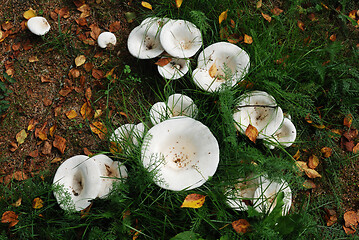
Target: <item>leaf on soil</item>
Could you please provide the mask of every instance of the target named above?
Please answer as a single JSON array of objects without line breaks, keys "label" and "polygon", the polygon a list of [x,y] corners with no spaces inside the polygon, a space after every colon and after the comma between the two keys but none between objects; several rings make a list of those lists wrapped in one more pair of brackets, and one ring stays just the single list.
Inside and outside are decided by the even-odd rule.
[{"label": "leaf on soil", "polygon": [[172,58],[171,57],[167,57],[165,58],[160,58],[155,64],[161,67],[163,67],[170,63],[172,60]]},{"label": "leaf on soil", "polygon": [[94,123],[90,124],[91,131],[98,135],[98,137],[102,140],[104,140],[107,132],[107,130],[105,126],[102,122],[92,122]]},{"label": "leaf on soil", "polygon": [[72,119],[76,117],[77,117],[77,115],[76,111],[72,109],[72,110],[69,111],[65,113],[67,117],[67,118]]},{"label": "leaf on soil", "polygon": [[78,25],[83,27],[86,26],[87,26],[87,19],[85,18],[79,18],[75,20]]},{"label": "leaf on soil", "polygon": [[304,170],[308,168],[307,163],[303,161],[296,161],[295,164],[297,167],[299,171],[304,172]]},{"label": "leaf on soil", "polygon": [[355,21],[356,17],[356,12],[358,11],[355,10],[351,10],[353,11],[349,12],[348,16],[352,19],[354,19]]},{"label": "leaf on soil", "polygon": [[38,56],[30,56],[28,60],[30,63],[36,62],[40,60],[36,57]]},{"label": "leaf on soil", "polygon": [[36,15],[35,11],[31,8],[30,9],[24,12],[23,17],[28,20],[29,19],[36,16]]},{"label": "leaf on soil", "polygon": [[276,16],[280,15],[283,11],[283,10],[277,7],[276,7],[272,9],[271,8],[271,12]]},{"label": "leaf on soil", "polygon": [[56,163],[61,161],[62,159],[59,157],[57,157],[53,159],[50,163]]},{"label": "leaf on soil", "polygon": [[54,135],[54,133],[56,129],[56,124],[52,126],[51,126],[49,130],[49,133],[52,138]]},{"label": "leaf on soil", "polygon": [[299,159],[301,154],[300,155],[300,150],[298,149],[296,153],[293,157],[296,161],[297,160]]},{"label": "leaf on soil", "polygon": [[70,93],[72,92],[73,88],[68,86],[66,86],[60,90],[59,93],[61,96],[65,97]]},{"label": "leaf on soil", "polygon": [[51,80],[51,78],[47,76],[41,76],[41,82],[44,83],[51,83],[55,81]]},{"label": "leaf on soil", "polygon": [[81,12],[80,18],[85,18],[91,15],[90,6],[86,4],[84,4],[82,5],[76,9]]},{"label": "leaf on soil", "polygon": [[73,0],[73,4],[74,3],[76,7],[79,7],[85,4],[85,0]]},{"label": "leaf on soil", "polygon": [[14,226],[19,222],[18,217],[18,216],[15,212],[11,211],[7,211],[3,213],[1,220],[2,223],[9,223],[9,228],[13,227]]},{"label": "leaf on soil", "polygon": [[5,31],[6,31],[10,30],[13,26],[11,22],[7,21],[5,23],[1,24],[2,29]]},{"label": "leaf on soil", "polygon": [[43,155],[47,155],[51,154],[52,146],[50,143],[51,142],[45,141],[43,146],[42,149],[42,153]]},{"label": "leaf on soil", "polygon": [[143,1],[142,0],[141,4],[143,7],[151,10],[153,9],[151,4],[147,2]]},{"label": "leaf on soil", "polygon": [[69,77],[72,78],[70,77],[74,78],[74,79],[79,77],[80,75],[80,71],[76,68],[72,68],[69,72]]},{"label": "leaf on soil", "polygon": [[69,10],[69,8],[67,7],[63,7],[65,8],[62,8],[59,10],[56,9],[55,12],[59,14],[60,18],[63,18],[61,17],[65,18],[65,19],[70,17]]},{"label": "leaf on soil", "polygon": [[22,200],[22,198],[19,198],[16,202],[11,204],[12,206],[17,207],[21,206]]},{"label": "leaf on soil", "polygon": [[233,221],[232,224],[233,229],[238,233],[243,234],[247,232],[249,230],[250,224],[246,219],[238,219],[240,220]]},{"label": "leaf on soil", "polygon": [[349,114],[344,118],[343,123],[343,125],[349,128],[350,128],[353,120],[353,118],[351,114]]},{"label": "leaf on soil", "polygon": [[268,20],[266,21],[271,22],[272,18],[267,14],[264,14],[262,11],[261,14],[265,20]]},{"label": "leaf on soil", "polygon": [[359,153],[359,143],[357,143],[353,149],[352,152],[355,154]]},{"label": "leaf on soil", "polygon": [[9,149],[11,152],[15,152],[18,148],[18,146],[15,142],[11,142],[10,144],[10,148]]},{"label": "leaf on soil", "polygon": [[352,230],[356,230],[356,229],[358,225],[359,220],[359,216],[358,216],[357,212],[351,211],[347,211],[344,215],[345,227],[350,228],[354,229]]},{"label": "leaf on soil", "polygon": [[116,32],[120,30],[121,28],[121,23],[120,21],[117,21],[113,22],[111,25],[110,23],[109,30],[111,32]]},{"label": "leaf on soil", "polygon": [[90,35],[94,40],[97,40],[99,35],[101,34],[101,30],[98,26],[97,24],[91,24],[90,27],[91,30]]},{"label": "leaf on soil", "polygon": [[334,210],[325,208],[326,215],[325,216],[326,223],[328,227],[331,226],[337,222],[336,210],[335,212]]},{"label": "leaf on soil", "polygon": [[322,153],[324,158],[329,158],[332,154],[332,149],[328,147],[324,147],[321,149],[321,153]]},{"label": "leaf on soil", "polygon": [[42,199],[37,197],[37,198],[34,199],[32,203],[32,207],[35,209],[39,209],[43,207],[43,201]]},{"label": "leaf on soil", "polygon": [[95,109],[94,117],[95,119],[101,116],[103,112],[102,111],[101,109],[97,109],[96,111]]},{"label": "leaf on soil", "polygon": [[205,201],[205,198],[206,196],[198,194],[191,194],[187,195],[181,206],[181,208],[198,208],[202,207]]},{"label": "leaf on soil", "polygon": [[258,9],[262,7],[262,0],[259,0],[256,4],[256,8]]},{"label": "leaf on soil", "polygon": [[315,183],[311,180],[305,180],[303,183],[303,187],[305,187],[307,189],[312,189],[316,188],[316,187]]},{"label": "leaf on soil", "polygon": [[336,36],[337,35],[333,34],[328,38],[333,42],[336,40]]},{"label": "leaf on soil", "polygon": [[319,164],[319,158],[317,156],[313,155],[309,157],[309,159],[308,164],[309,168],[315,169]]},{"label": "leaf on soil", "polygon": [[94,154],[86,148],[83,148],[84,154],[90,157],[91,156],[95,155]]},{"label": "leaf on soil", "polygon": [[309,178],[315,178],[320,177],[318,178],[322,177],[316,170],[308,168],[304,168],[304,170],[306,174]]},{"label": "leaf on soil", "polygon": [[354,140],[358,135],[358,130],[356,129],[350,129],[348,130],[343,133],[343,137],[344,137],[349,141]]},{"label": "leaf on soil", "polygon": [[53,143],[53,146],[59,150],[63,155],[66,148],[66,139],[60,136],[56,135],[55,134],[55,139]]},{"label": "leaf on soil", "polygon": [[253,41],[252,37],[246,34],[244,34],[244,43],[251,44],[253,43]]},{"label": "leaf on soil", "polygon": [[13,173],[12,178],[13,178],[18,181],[22,181],[28,179],[28,177],[24,172],[20,171],[17,171]]},{"label": "leaf on soil", "polygon": [[178,8],[180,8],[182,4],[183,0],[175,0],[176,6]]},{"label": "leaf on soil", "polygon": [[245,134],[251,141],[255,143],[259,133],[258,131],[255,127],[250,124],[249,124],[245,132]]},{"label": "leaf on soil", "polygon": [[27,135],[26,131],[24,129],[22,130],[18,133],[16,135],[16,139],[19,145],[23,143],[24,143],[25,139],[26,139]]},{"label": "leaf on soil", "polygon": [[297,25],[303,32],[305,30],[305,26],[303,22],[300,20],[297,21]]},{"label": "leaf on soil", "polygon": [[34,119],[31,119],[28,125],[27,131],[28,129],[28,131],[32,131],[36,128],[35,127],[38,123],[38,121],[37,120],[33,118]]},{"label": "leaf on soil", "polygon": [[84,120],[85,119],[91,120],[93,113],[93,111],[91,105],[87,102],[85,102],[82,106],[80,110],[80,113]]},{"label": "leaf on soil", "polygon": [[103,78],[104,76],[103,71],[98,69],[92,69],[92,75],[94,78],[99,80]]},{"label": "leaf on soil", "polygon": [[220,24],[225,20],[227,19],[228,12],[228,8],[227,10],[222,12],[219,17],[219,24]]},{"label": "leaf on soil", "polygon": [[210,67],[209,71],[208,71],[211,78],[215,78],[217,74],[218,69],[217,68],[215,63],[212,63],[214,64]]},{"label": "leaf on soil", "polygon": [[86,57],[84,55],[80,55],[75,58],[75,63],[77,67],[81,66],[82,65],[86,62]]},{"label": "leaf on soil", "polygon": [[37,149],[29,153],[29,156],[35,158],[39,156],[38,150]]},{"label": "leaf on soil", "polygon": [[87,88],[85,92],[85,97],[88,102],[90,102],[92,96],[92,92],[91,88]]},{"label": "leaf on soil", "polygon": [[84,68],[86,72],[90,72],[93,68],[93,64],[88,62],[89,63],[85,63],[83,67]]}]

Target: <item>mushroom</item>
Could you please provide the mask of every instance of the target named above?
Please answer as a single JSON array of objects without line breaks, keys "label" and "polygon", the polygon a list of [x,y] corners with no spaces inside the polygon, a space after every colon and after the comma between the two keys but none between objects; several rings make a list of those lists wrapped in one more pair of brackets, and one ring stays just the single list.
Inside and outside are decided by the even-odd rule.
[{"label": "mushroom", "polygon": [[97,41],[99,46],[102,48],[107,48],[109,46],[114,45],[112,46],[116,45],[116,41],[117,42],[115,34],[114,34],[110,32],[102,32],[98,37]]},{"label": "mushroom", "polygon": [[46,34],[50,29],[50,25],[49,24],[45,18],[40,16],[30,18],[27,22],[27,26],[28,28],[33,34],[41,36]]},{"label": "mushroom", "polygon": [[276,132],[271,136],[265,139],[268,143],[266,144],[270,147],[269,148],[273,149],[275,144],[279,144],[283,146],[283,147],[287,147],[291,146],[294,142],[296,138],[296,129],[294,125],[289,118],[285,117],[282,124]]},{"label": "mushroom", "polygon": [[193,80],[197,86],[206,91],[211,92],[218,91],[222,85],[234,86],[237,82],[241,81],[247,72],[250,66],[250,62],[249,55],[244,50],[233,44],[226,42],[219,42],[206,47],[199,55],[197,68],[192,73]]},{"label": "mushroom", "polygon": [[277,197],[280,192],[284,193],[282,213],[283,216],[287,214],[290,209],[292,200],[292,193],[290,188],[287,182],[283,180],[279,182],[271,181],[261,176],[261,183],[254,193],[254,197],[256,200],[254,203],[254,207],[257,211],[270,214],[269,213],[273,210],[277,203]]},{"label": "mushroom", "polygon": [[149,113],[150,115],[150,119],[153,125],[155,125],[163,121],[168,118],[167,111],[166,112],[167,106],[165,102],[158,102],[153,105],[152,106]]},{"label": "mushroom", "polygon": [[184,59],[174,58],[167,64],[163,66],[158,65],[158,71],[160,75],[166,79],[171,79],[173,80],[178,79],[182,77],[188,72],[189,68],[188,68],[190,61],[189,59]]},{"label": "mushroom", "polygon": [[216,171],[219,161],[219,146],[217,141],[207,126],[198,121],[188,117],[181,116],[166,120],[156,125],[149,130],[145,136],[141,151],[141,159],[144,167],[150,172],[154,172],[154,182],[162,188],[175,191],[188,190],[199,187],[205,183],[209,177],[213,176]]},{"label": "mushroom", "polygon": [[98,195],[102,186],[99,183],[101,173],[99,168],[95,162],[91,160],[87,156],[83,155],[77,155],[68,159],[60,165],[55,174],[53,182],[54,186],[61,186],[63,189],[55,189],[54,194],[56,199],[61,208],[65,210],[72,210],[79,211],[84,209],[90,205],[90,201],[96,198]]},{"label": "mushroom", "polygon": [[275,133],[283,122],[283,113],[281,108],[277,104],[275,100],[272,96],[265,92],[261,91],[253,91],[248,93],[241,96],[237,105],[235,112],[233,116],[237,130],[244,133],[249,125],[250,124],[256,128],[259,133],[257,139],[263,139],[268,137]]},{"label": "mushroom", "polygon": [[202,44],[202,36],[200,31],[193,23],[183,20],[169,20],[163,27],[160,34],[160,41],[163,48],[168,54],[174,57],[179,58],[187,58],[191,57],[196,54],[197,51],[201,48]]},{"label": "mushroom", "polygon": [[160,28],[171,19],[167,18],[151,17],[149,17],[145,19],[139,24],[141,25],[154,24],[158,25],[156,26]]},{"label": "mushroom", "polygon": [[126,124],[122,125],[114,131],[110,138],[110,142],[115,144],[115,145],[120,147],[126,154],[129,154],[131,150],[135,149],[134,148],[139,146],[139,140],[143,138],[145,130],[145,127],[143,123],[140,123],[136,125],[134,124]]}]

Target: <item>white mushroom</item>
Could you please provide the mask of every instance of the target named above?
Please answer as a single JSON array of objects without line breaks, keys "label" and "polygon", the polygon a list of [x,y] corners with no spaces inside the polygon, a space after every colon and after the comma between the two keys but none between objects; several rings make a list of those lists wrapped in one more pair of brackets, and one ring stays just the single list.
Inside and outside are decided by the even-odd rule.
[{"label": "white mushroom", "polygon": [[157,185],[163,188],[176,191],[184,190],[188,190],[199,187],[207,181],[209,177],[213,176],[216,171],[219,161],[219,146],[216,139],[208,128],[200,122],[188,117],[175,117],[162,122],[156,125],[149,130],[145,136],[141,151],[141,159],[144,166],[147,170],[155,174],[154,181]]},{"label": "white mushroom", "polygon": [[290,119],[285,117],[281,126],[280,127],[273,135],[266,139],[268,141],[268,145],[272,150],[274,147],[274,145],[279,144],[283,146],[283,147],[287,147],[291,146],[294,142],[296,138],[296,129],[294,125],[290,120]]},{"label": "white mushroom", "polygon": [[102,186],[99,183],[101,173],[99,168],[95,162],[91,160],[89,162],[89,157],[82,155],[78,155],[68,159],[59,166],[54,177],[53,184],[57,186],[63,187],[60,189],[55,189],[54,194],[57,201],[61,208],[65,210],[72,210],[79,211],[84,209],[90,205],[91,201],[97,197],[99,193]]},{"label": "white mushroom", "polygon": [[152,106],[150,110],[150,119],[153,125],[155,125],[163,121],[168,118],[167,110],[167,106],[165,102],[158,102],[153,105]]},{"label": "white mushroom", "polygon": [[262,177],[262,182],[256,190],[253,197],[257,200],[254,203],[254,207],[257,211],[265,213],[269,213],[273,210],[277,203],[277,197],[280,192],[284,192],[284,196],[283,200],[284,204],[282,208],[282,216],[286,215],[290,209],[292,201],[292,193],[290,188],[287,182],[283,180],[280,182],[274,182],[269,180]]},{"label": "white mushroom", "polygon": [[172,56],[178,58],[187,58],[191,57],[196,54],[197,51],[201,48],[202,44],[202,36],[200,31],[193,23],[183,20],[169,20],[163,27],[160,36],[160,41],[162,46],[167,53]]},{"label": "white mushroom", "polygon": [[110,45],[116,45],[116,41],[117,42],[115,34],[114,34],[110,32],[102,32],[98,37],[97,41],[99,46],[102,48],[106,48]]},{"label": "white mushroom", "polygon": [[237,82],[241,81],[248,71],[250,66],[250,62],[249,55],[244,50],[233,44],[226,42],[218,42],[207,47],[199,54],[197,67],[192,74],[193,79],[196,85],[202,89],[209,92],[214,92],[219,90],[223,84],[230,86],[234,86]]},{"label": "white mushroom", "polygon": [[46,34],[50,29],[50,26],[46,19],[43,17],[37,16],[30,18],[27,22],[27,26],[28,28],[33,34],[41,36]]},{"label": "white mushroom", "polygon": [[139,146],[139,141],[143,138],[145,130],[145,127],[143,123],[140,123],[136,125],[134,124],[126,124],[122,125],[114,131],[110,138],[110,142],[114,143],[124,151],[124,153],[129,154],[131,150],[135,149],[134,148]]},{"label": "white mushroom", "polygon": [[236,107],[235,113],[233,115],[233,120],[234,118],[236,128],[242,133],[244,133],[249,125],[250,124],[256,128],[259,132],[258,139],[263,139],[275,133],[283,122],[283,113],[281,108],[277,104],[275,100],[272,96],[265,92],[261,91],[253,91],[248,93],[241,96],[239,102]]},{"label": "white mushroom", "polygon": [[155,24],[160,28],[164,26],[163,25],[169,21],[171,19],[167,18],[151,17],[149,17],[145,19],[140,23],[140,25]]},{"label": "white mushroom", "polygon": [[189,68],[188,68],[190,61],[189,59],[185,59],[173,58],[169,63],[164,66],[158,66],[158,70],[161,76],[167,79],[171,79],[173,80],[178,79],[182,77],[188,72]]}]

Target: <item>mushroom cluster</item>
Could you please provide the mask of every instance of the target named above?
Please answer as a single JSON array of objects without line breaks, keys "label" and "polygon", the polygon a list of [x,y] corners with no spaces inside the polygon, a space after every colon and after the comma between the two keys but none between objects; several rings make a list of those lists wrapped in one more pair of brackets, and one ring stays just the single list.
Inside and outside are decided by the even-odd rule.
[{"label": "mushroom cluster", "polygon": [[263,91],[252,91],[240,96],[240,97],[233,115],[236,127],[239,132],[244,133],[250,124],[258,130],[258,139],[263,139],[268,142],[269,147],[273,148],[276,143],[284,147],[290,147],[296,138],[296,130],[294,125],[289,118],[284,117],[282,109],[277,104],[274,97]]},{"label": "mushroom cluster", "polygon": [[65,210],[72,210],[79,211],[88,207],[93,199],[98,198],[106,198],[110,192],[115,181],[121,181],[125,178],[127,178],[127,169],[121,162],[115,161],[103,154],[101,154],[90,157],[83,155],[77,155],[70,158],[63,162],[56,171],[53,181],[55,197],[60,207]]}]

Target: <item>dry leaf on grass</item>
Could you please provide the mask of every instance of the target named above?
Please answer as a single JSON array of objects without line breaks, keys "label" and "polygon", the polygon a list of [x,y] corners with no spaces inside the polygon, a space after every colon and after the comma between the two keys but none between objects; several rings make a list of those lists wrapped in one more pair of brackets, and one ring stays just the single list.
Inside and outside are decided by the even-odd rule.
[{"label": "dry leaf on grass", "polygon": [[304,170],[306,174],[309,178],[315,178],[320,177],[318,178],[322,177],[316,170],[309,168],[305,168]]},{"label": "dry leaf on grass", "polygon": [[151,4],[147,2],[143,1],[141,3],[142,6],[148,9],[152,10],[153,9]]},{"label": "dry leaf on grass", "polygon": [[313,155],[309,157],[308,164],[309,168],[315,169],[319,164],[319,158],[314,155]]},{"label": "dry leaf on grass", "polygon": [[250,224],[246,219],[239,219],[239,220],[232,222],[232,226],[234,230],[238,233],[244,234],[245,233],[249,230]]},{"label": "dry leaf on grass", "polygon": [[274,8],[270,11],[276,16],[280,15],[283,11],[283,10],[277,7]]},{"label": "dry leaf on grass", "polygon": [[328,227],[331,226],[337,222],[337,218],[336,213],[334,210],[325,208],[326,209],[324,209],[326,213],[325,217],[326,223]]},{"label": "dry leaf on grass", "polygon": [[349,114],[344,118],[343,123],[343,125],[349,128],[350,128],[353,120],[353,116],[350,114]]},{"label": "dry leaf on grass", "polygon": [[76,117],[77,117],[77,115],[76,111],[72,109],[72,110],[69,111],[65,113],[67,117],[67,118],[72,119]]},{"label": "dry leaf on grass", "polygon": [[316,188],[316,187],[315,183],[311,180],[308,180],[308,179],[303,182],[303,187],[307,188],[308,189],[312,189]]},{"label": "dry leaf on grass", "polygon": [[205,201],[205,198],[206,196],[198,194],[191,194],[187,195],[181,206],[181,208],[198,208],[202,207]]},{"label": "dry leaf on grass", "polygon": [[11,211],[7,211],[3,213],[1,220],[2,223],[9,223],[9,228],[14,226],[19,222],[18,217],[18,216],[15,212]]},{"label": "dry leaf on grass", "polygon": [[265,20],[268,20],[266,21],[271,22],[272,18],[267,14],[265,14],[262,12],[261,14]]},{"label": "dry leaf on grass", "polygon": [[98,135],[98,137],[102,140],[104,140],[107,132],[107,130],[105,126],[102,122],[92,122],[94,123],[90,124],[91,131]]},{"label": "dry leaf on grass", "polygon": [[183,0],[175,0],[176,6],[178,8],[180,8],[182,4]]},{"label": "dry leaf on grass", "polygon": [[246,34],[244,34],[244,43],[251,44],[253,43],[253,41],[252,37]]},{"label": "dry leaf on grass", "polygon": [[249,124],[245,132],[245,134],[251,141],[255,143],[259,133],[258,131],[255,127],[250,124]]},{"label": "dry leaf on grass", "polygon": [[220,24],[225,20],[227,19],[228,12],[228,8],[227,10],[222,12],[219,17],[219,24]]},{"label": "dry leaf on grass", "polygon": [[300,20],[297,21],[297,25],[303,32],[305,29],[305,24]]},{"label": "dry leaf on grass", "polygon": [[109,30],[111,32],[116,32],[120,30],[121,28],[121,23],[120,21],[117,21],[113,22],[111,25],[110,23]]},{"label": "dry leaf on grass", "polygon": [[43,200],[40,198],[35,198],[32,203],[32,207],[35,209],[39,209],[43,207]]},{"label": "dry leaf on grass", "polygon": [[262,0],[260,0],[256,3],[256,7],[257,9],[262,7]]},{"label": "dry leaf on grass", "polygon": [[353,211],[348,211],[344,214],[344,218],[345,224],[343,227],[345,231],[347,234],[351,234],[355,233],[356,229],[358,225],[359,220],[359,216],[358,216],[357,212]]},{"label": "dry leaf on grass", "polygon": [[324,158],[329,158],[332,154],[332,149],[328,147],[324,147],[321,149],[321,153],[322,153]]},{"label": "dry leaf on grass", "polygon": [[16,202],[11,204],[12,206],[17,207],[21,206],[22,200],[22,198],[19,198]]}]

